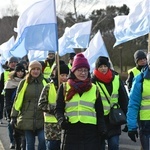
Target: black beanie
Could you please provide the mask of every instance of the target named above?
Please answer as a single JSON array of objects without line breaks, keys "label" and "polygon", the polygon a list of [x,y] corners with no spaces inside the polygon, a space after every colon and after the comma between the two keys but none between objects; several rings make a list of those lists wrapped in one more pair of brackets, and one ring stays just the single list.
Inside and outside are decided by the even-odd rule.
[{"label": "black beanie", "polygon": [[24,64],[18,63],[15,68],[15,72],[21,71],[25,73],[25,69],[23,65]]},{"label": "black beanie", "polygon": [[141,50],[137,50],[134,54],[134,60],[137,65],[138,60],[146,58],[146,54]]},{"label": "black beanie", "polygon": [[96,61],[95,66],[96,70],[97,69],[102,65],[106,65],[109,69],[110,67],[110,65],[108,57],[103,56],[99,56]]},{"label": "black beanie", "polygon": [[77,53],[69,53],[69,58],[67,59],[73,59],[76,54]]}]

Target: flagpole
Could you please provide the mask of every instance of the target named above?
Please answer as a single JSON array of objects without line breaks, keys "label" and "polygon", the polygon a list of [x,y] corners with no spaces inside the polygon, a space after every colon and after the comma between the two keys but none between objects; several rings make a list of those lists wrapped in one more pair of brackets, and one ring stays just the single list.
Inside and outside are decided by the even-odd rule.
[{"label": "flagpole", "polygon": [[148,35],[148,53],[150,53],[150,32]]}]

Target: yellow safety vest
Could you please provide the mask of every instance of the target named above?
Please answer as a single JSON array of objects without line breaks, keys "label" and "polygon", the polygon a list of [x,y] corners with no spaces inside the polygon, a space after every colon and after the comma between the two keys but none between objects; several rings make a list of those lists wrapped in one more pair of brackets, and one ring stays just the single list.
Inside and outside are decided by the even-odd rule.
[{"label": "yellow safety vest", "polygon": [[68,63],[68,68],[71,69],[72,67],[70,63]]},{"label": "yellow safety vest", "polygon": [[146,79],[144,79],[143,83],[143,87],[142,98],[140,110],[140,120],[150,120],[150,90],[149,89],[150,81]]},{"label": "yellow safety vest", "polygon": [[52,66],[53,67],[50,67],[48,61],[47,63],[43,73],[44,77],[44,78],[48,79],[50,76],[52,72],[53,68],[55,64],[54,62]]},{"label": "yellow safety vest", "polygon": [[132,68],[128,70],[128,74],[130,74],[130,72],[133,72],[134,77],[138,75],[139,73],[140,75],[140,71],[135,67],[133,68]]},{"label": "yellow safety vest", "polygon": [[[104,115],[108,115],[110,111],[110,108],[113,104],[118,102],[118,96],[119,82],[119,76],[117,75],[115,75],[115,77],[113,81],[112,82],[112,90],[113,90],[111,95],[109,94],[104,84],[99,82],[99,83],[98,85],[97,81],[96,84],[98,86],[100,93],[103,105],[104,111]],[[100,83],[101,87],[103,88],[103,91],[104,89],[105,95],[103,92],[100,87],[99,85]],[[108,97],[109,100],[111,104],[109,104],[107,100]],[[106,99],[105,93],[106,95],[107,95],[107,97]]]},{"label": "yellow safety vest", "polygon": [[[48,94],[48,103],[51,105],[56,106],[56,92],[57,94],[55,86],[53,82],[52,82],[48,84],[50,85],[50,86]],[[44,112],[44,122],[49,123],[57,123],[57,118],[56,120],[55,116],[48,113]]]},{"label": "yellow safety vest", "polygon": [[[22,88],[18,94],[17,98],[14,104],[15,109],[18,111],[20,111],[20,110],[22,106],[24,96],[26,89],[28,85],[28,83],[26,81],[25,79],[25,81]],[[44,80],[42,80],[43,85],[46,86],[47,84],[48,83]]]},{"label": "yellow safety vest", "polygon": [[[94,107],[97,96],[96,95],[96,85],[92,84],[92,86],[90,90],[86,92],[83,93],[81,97],[79,94],[75,94],[70,101],[66,101],[65,111],[67,116],[69,117],[69,122],[74,123],[80,122],[90,124],[94,124],[94,126],[97,122],[95,107]],[[66,93],[70,88],[70,86],[67,82],[66,85]]]}]

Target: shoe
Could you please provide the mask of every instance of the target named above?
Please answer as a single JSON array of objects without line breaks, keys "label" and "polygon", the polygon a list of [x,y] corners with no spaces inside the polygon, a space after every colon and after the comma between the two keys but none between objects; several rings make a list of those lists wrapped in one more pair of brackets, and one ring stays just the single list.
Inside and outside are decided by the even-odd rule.
[{"label": "shoe", "polygon": [[15,149],[15,144],[13,143],[11,143],[9,148],[11,149]]}]

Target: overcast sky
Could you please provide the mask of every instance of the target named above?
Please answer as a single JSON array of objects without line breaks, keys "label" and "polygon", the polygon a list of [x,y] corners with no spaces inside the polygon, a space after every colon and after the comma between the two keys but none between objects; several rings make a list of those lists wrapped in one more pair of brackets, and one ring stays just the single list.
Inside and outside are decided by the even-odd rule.
[{"label": "overcast sky", "polygon": [[[95,9],[105,8],[109,5],[118,6],[123,6],[121,5],[126,4],[130,9],[131,5],[132,7],[133,1],[129,0],[99,0],[99,3],[94,3],[94,0],[93,0],[91,4],[90,2],[90,5],[81,3],[77,3],[77,6],[78,10],[76,10],[84,15],[88,14],[90,10]],[[15,2],[15,3],[17,6],[17,8],[20,13],[22,12],[29,6],[35,2],[39,0],[0,0],[3,2],[0,5],[0,17],[3,15],[3,11],[1,11],[2,10],[3,10],[9,6],[10,6],[11,2],[11,1]],[[69,0],[56,0],[56,9],[57,13],[64,12],[62,11],[67,10],[67,12],[71,11],[73,8],[70,7],[74,5],[67,2],[66,4],[62,5],[66,1],[71,1]],[[63,5],[63,7],[61,6]],[[66,5],[66,8],[65,6]]]}]

